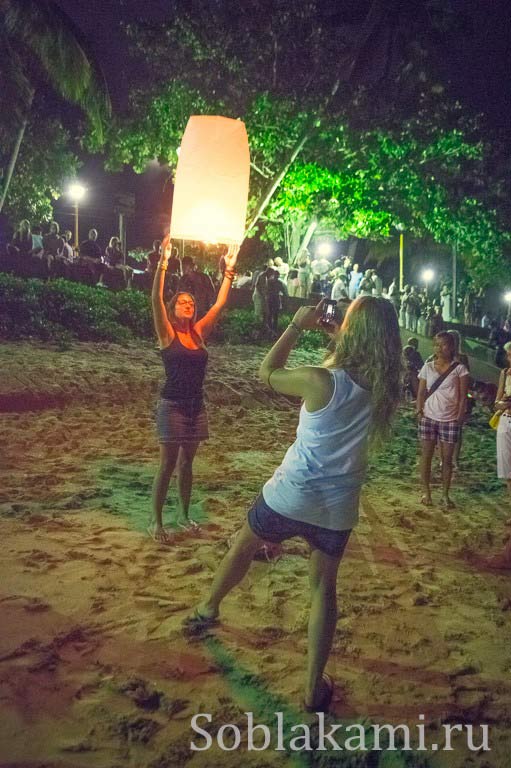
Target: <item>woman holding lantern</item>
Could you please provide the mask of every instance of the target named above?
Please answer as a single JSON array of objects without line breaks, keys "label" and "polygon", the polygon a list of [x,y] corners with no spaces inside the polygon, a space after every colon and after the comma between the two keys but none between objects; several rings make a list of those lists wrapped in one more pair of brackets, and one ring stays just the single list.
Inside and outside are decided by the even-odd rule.
[{"label": "woman holding lantern", "polygon": [[156,541],[168,543],[169,537],[163,525],[162,513],[172,473],[177,470],[178,507],[176,511],[176,522],[179,527],[188,528],[196,526],[188,517],[193,476],[192,471],[193,462],[199,443],[208,438],[208,421],[203,399],[203,386],[208,357],[205,341],[213,329],[227,300],[232,282],[235,278],[235,268],[239,246],[230,245],[225,258],[226,267],[221,285],[215,302],[205,316],[196,322],[196,304],[193,296],[186,292],[177,292],[166,306],[163,297],[164,281],[171,249],[170,240],[168,236],[162,245],[161,255],[154,278],[152,293],[153,318],[166,374],[166,379],[157,408],[157,425],[160,448],[160,464],[154,481],[152,498],[153,518],[148,530]]}]

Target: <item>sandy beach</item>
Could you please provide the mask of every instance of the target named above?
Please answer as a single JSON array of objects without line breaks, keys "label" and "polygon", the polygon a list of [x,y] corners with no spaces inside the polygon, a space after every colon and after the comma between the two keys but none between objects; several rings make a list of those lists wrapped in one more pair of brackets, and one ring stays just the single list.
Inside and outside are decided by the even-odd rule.
[{"label": "sandy beach", "polygon": [[[211,438],[197,454],[192,512],[201,525],[201,533],[175,532],[171,546],[157,545],[147,534],[150,488],[158,453],[152,417],[163,372],[157,351],[148,344],[124,348],[115,345],[75,344],[63,351],[26,342],[0,344],[0,534],[3,547],[0,598],[0,765],[21,768],[164,768],[168,766],[384,766],[382,754],[347,755],[248,749],[192,751],[191,717],[210,712],[212,735],[225,723],[243,723],[248,710],[259,723],[273,723],[273,712],[282,711],[287,723],[313,722],[301,709],[308,611],[307,548],[299,539],[287,543],[279,560],[255,562],[245,582],[225,601],[221,624],[211,637],[191,639],[183,635],[180,624],[203,593],[250,503],[294,439],[299,405],[268,390],[256,378],[263,347],[212,346],[207,384]],[[399,756],[389,765],[507,768],[511,749],[511,574],[484,568],[480,559],[500,551],[511,530],[511,509],[495,473],[494,434],[486,425],[488,416],[480,407],[466,431],[463,467],[454,481],[455,511],[420,507],[413,414],[405,408],[399,415],[398,436],[373,463],[363,498],[360,524],[352,536],[339,574],[340,618],[329,669],[337,683],[332,721],[416,725],[423,713],[427,743],[438,743],[438,751]],[[453,738],[453,751],[443,752],[443,724],[474,724],[474,743],[479,743],[479,724],[489,724],[491,752],[470,752],[461,734]],[[313,362],[318,358],[302,351],[290,361]],[[175,495],[170,491],[166,521],[171,519]]]}]

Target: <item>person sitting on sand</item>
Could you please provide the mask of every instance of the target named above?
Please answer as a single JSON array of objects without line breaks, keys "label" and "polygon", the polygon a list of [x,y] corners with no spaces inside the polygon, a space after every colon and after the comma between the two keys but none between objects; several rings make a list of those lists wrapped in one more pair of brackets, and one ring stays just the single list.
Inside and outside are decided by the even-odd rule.
[{"label": "person sitting on sand", "polygon": [[334,347],[321,366],[284,367],[301,331],[321,327],[322,302],[316,307],[300,307],[288,327],[263,360],[259,372],[261,380],[278,393],[303,398],[296,439],[248,512],[248,518],[215,575],[209,595],[185,622],[185,631],[195,635],[216,622],[221,602],[244,577],[255,554],[265,540],[276,544],[296,536],[304,538],[311,548],[309,567],[311,594],[309,626],[308,664],[304,705],[310,712],[328,708],[333,692],[333,682],[324,672],[332,644],[337,618],[336,582],[338,568],[352,529],[358,521],[359,498],[366,468],[369,435],[380,438],[386,435],[401,395],[401,344],[396,313],[391,303],[382,298],[364,296],[350,304],[340,330],[332,326]]},{"label": "person sitting on sand", "polygon": [[423,492],[421,503],[427,506],[432,506],[430,486],[431,478],[431,464],[437,440],[440,444],[442,463],[442,477],[443,493],[441,503],[447,510],[455,507],[449,496],[452,473],[452,460],[460,429],[465,417],[469,377],[468,369],[456,359],[456,345],[452,334],[442,331],[434,337],[434,360],[425,364],[419,373],[419,386],[416,405],[418,420],[418,433],[421,444],[421,480]]},{"label": "person sitting on sand", "polygon": [[160,445],[160,465],[153,484],[153,518],[149,531],[157,541],[168,543],[169,537],[163,526],[162,512],[172,474],[177,465],[178,507],[176,511],[176,524],[184,528],[194,524],[188,518],[192,483],[192,465],[199,443],[208,438],[208,421],[203,399],[203,384],[207,366],[208,354],[204,343],[211,332],[227,299],[235,274],[238,246],[230,246],[225,257],[226,268],[216,301],[203,318],[196,322],[196,301],[189,292],[179,292],[174,295],[166,307],[163,296],[164,280],[170,254],[170,243],[168,238],[162,244],[161,255],[153,282],[152,295],[153,318],[167,377],[157,408],[157,426]]}]

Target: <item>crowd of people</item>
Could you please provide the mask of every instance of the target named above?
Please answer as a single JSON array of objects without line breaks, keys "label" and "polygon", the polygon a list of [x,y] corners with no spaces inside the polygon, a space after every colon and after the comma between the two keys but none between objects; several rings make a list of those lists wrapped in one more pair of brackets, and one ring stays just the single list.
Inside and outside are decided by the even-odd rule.
[{"label": "crowd of people", "polygon": [[110,237],[104,249],[98,244],[98,229],[90,228],[87,239],[77,245],[72,243],[72,233],[69,229],[61,231],[58,221],[50,222],[44,235],[41,226],[32,226],[28,220],[22,220],[0,255],[3,266],[16,274],[39,277],[44,279],[60,277],[102,287],[107,287],[119,289],[131,287],[135,267],[129,264],[122,250],[120,239],[115,236]]}]

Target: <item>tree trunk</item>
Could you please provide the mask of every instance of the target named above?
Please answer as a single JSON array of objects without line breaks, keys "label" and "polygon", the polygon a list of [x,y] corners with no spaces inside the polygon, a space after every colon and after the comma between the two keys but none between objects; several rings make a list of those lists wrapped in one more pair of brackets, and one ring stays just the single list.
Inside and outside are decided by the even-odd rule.
[{"label": "tree trunk", "polygon": [[0,212],[2,211],[13,174],[18,157],[20,148],[29,118],[25,118],[20,126],[14,147],[13,148],[7,169],[0,199]]},{"label": "tree trunk", "polygon": [[246,238],[247,231],[253,228],[260,218],[296,158],[311,135],[311,131],[309,129],[301,138],[295,147],[287,163],[275,180],[258,209],[254,217],[250,223],[245,233]]},{"label": "tree trunk", "polygon": [[318,221],[314,220],[309,224],[307,229],[303,238],[294,252],[291,257],[290,264],[295,264],[299,263],[300,258],[303,253],[307,248],[318,225]]},{"label": "tree trunk", "polygon": [[30,94],[27,106],[26,116],[20,126],[18,132],[15,144],[13,148],[5,176],[4,182],[0,198],[0,212],[2,211],[7,197],[7,193],[11,182],[17,160],[28,122],[28,120],[35,92],[32,90]]}]

